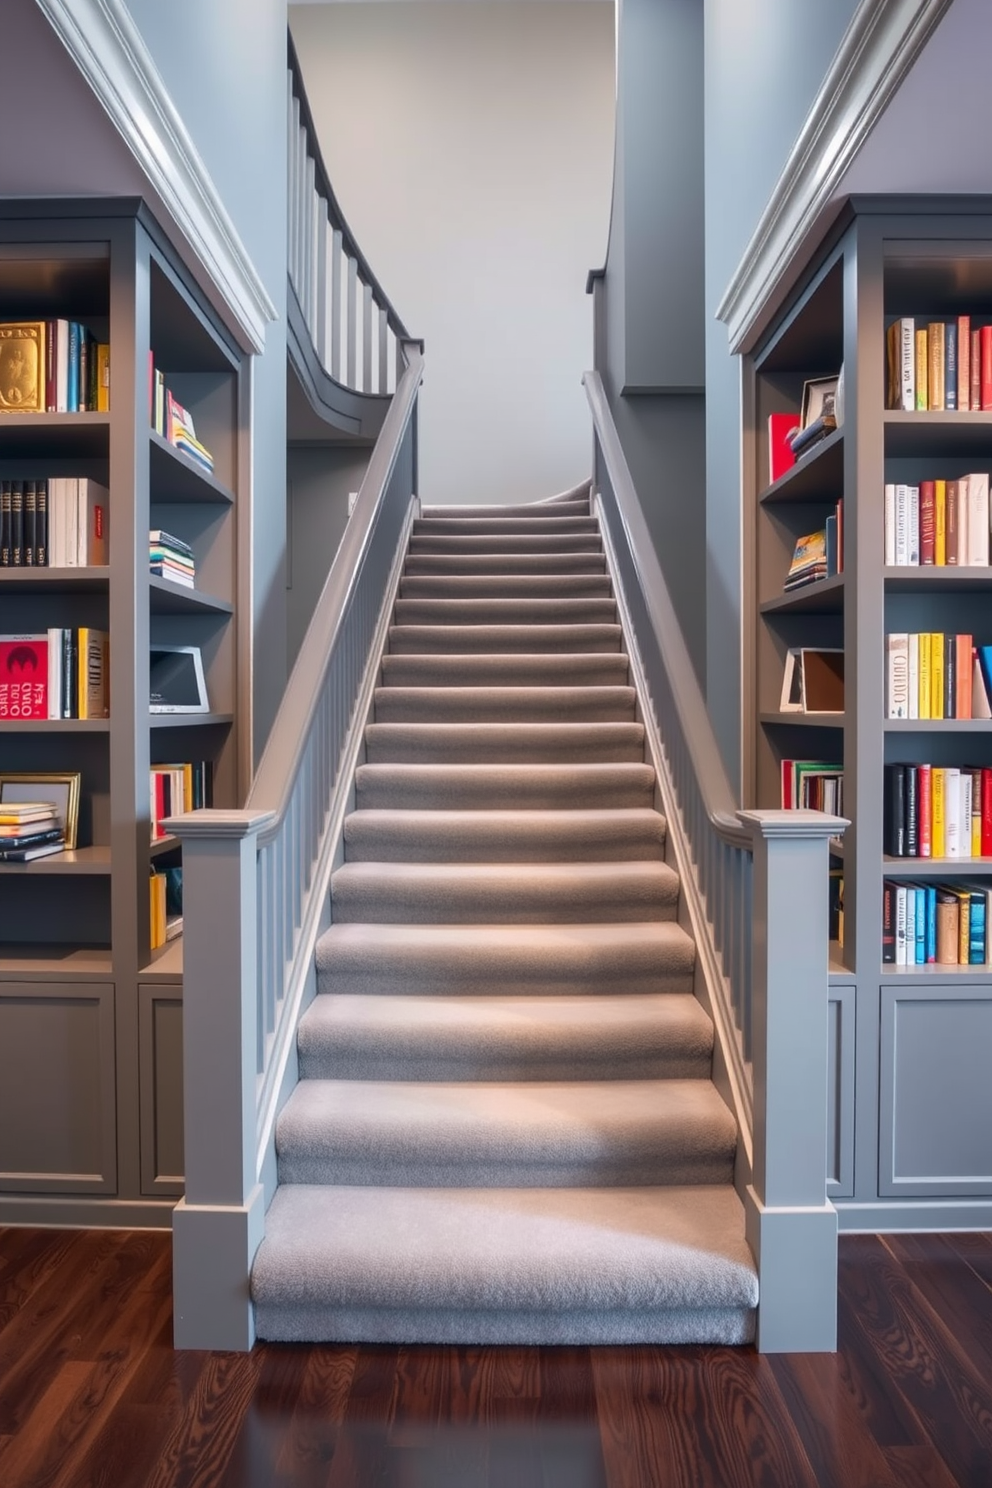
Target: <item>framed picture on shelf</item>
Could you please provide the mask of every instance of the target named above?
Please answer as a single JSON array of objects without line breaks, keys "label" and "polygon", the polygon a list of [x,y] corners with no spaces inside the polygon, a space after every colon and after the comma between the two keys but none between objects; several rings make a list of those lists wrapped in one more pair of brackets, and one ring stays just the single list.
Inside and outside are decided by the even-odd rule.
[{"label": "framed picture on shelf", "polygon": [[152,644],[149,663],[150,709],[151,713],[207,713],[209,706],[200,649],[196,646],[173,646]]},{"label": "framed picture on shelf", "polygon": [[0,805],[11,803],[53,803],[63,825],[66,850],[76,849],[77,841],[81,776],[79,772],[29,773],[3,772],[0,776]]},{"label": "framed picture on shelf", "polygon": [[839,376],[808,380],[804,383],[800,423],[803,430],[807,429],[820,418],[834,418],[839,425],[841,421],[841,415],[838,409],[838,391],[840,380]]}]

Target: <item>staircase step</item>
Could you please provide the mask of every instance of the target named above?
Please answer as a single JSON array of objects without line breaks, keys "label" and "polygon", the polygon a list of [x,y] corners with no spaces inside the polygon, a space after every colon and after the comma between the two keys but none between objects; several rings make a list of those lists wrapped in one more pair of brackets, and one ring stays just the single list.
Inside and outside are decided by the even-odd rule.
[{"label": "staircase step", "polygon": [[510,516],[497,516],[478,514],[471,516],[433,516],[415,519],[411,533],[416,537],[440,535],[473,537],[477,536],[560,535],[599,535],[598,521],[587,513],[574,515]]},{"label": "staircase step", "polygon": [[405,723],[373,723],[365,728],[366,759],[370,763],[542,763],[635,762],[643,759],[644,726],[636,723],[449,723],[435,724]]},{"label": "staircase step", "polygon": [[374,696],[375,722],[633,722],[635,717],[636,694],[632,687],[507,687],[491,686],[446,687],[415,686],[411,687],[379,687]]},{"label": "staircase step", "polygon": [[681,994],[692,991],[696,951],[692,939],[675,920],[566,925],[332,924],[319,939],[316,955],[318,989],[322,993],[349,993],[359,995],[473,995],[589,996],[606,993]]},{"label": "staircase step", "polygon": [[280,1182],[421,1187],[441,1186],[552,1187],[731,1183],[737,1132],[733,1117],[709,1079],[651,1081],[483,1083],[301,1080],[278,1117],[276,1141]]},{"label": "staircase step", "polygon": [[554,503],[535,503],[479,505],[427,505],[421,507],[421,518],[425,520],[460,518],[480,519],[493,518],[510,518],[522,521],[542,521],[549,517],[587,517],[591,514],[588,496]]},{"label": "staircase step", "polygon": [[653,769],[645,763],[588,764],[570,765],[453,765],[447,764],[359,765],[355,778],[357,806],[372,809],[567,809],[580,799],[590,808],[617,809],[644,807],[653,805],[655,778]]},{"label": "staircase step", "polygon": [[531,924],[668,920],[677,917],[679,878],[671,868],[659,861],[623,861],[607,863],[507,864],[346,862],[331,875],[332,917],[337,922],[364,923]]},{"label": "staircase step", "polygon": [[345,855],[348,862],[364,861],[425,863],[482,862],[644,861],[665,858],[666,820],[654,810],[466,811],[412,809],[408,810],[357,810],[347,817],[344,825]]},{"label": "staircase step", "polygon": [[693,995],[506,996],[320,995],[314,999],[299,1025],[300,1076],[307,1079],[430,1081],[561,1081],[680,1079],[710,1079],[713,1025]]},{"label": "staircase step", "polygon": [[382,656],[381,679],[384,685],[402,687],[512,686],[517,687],[574,686],[592,687],[626,685],[629,672],[629,658],[622,652],[567,653],[479,654],[395,654]]},{"label": "staircase step", "polygon": [[534,597],[507,598],[415,599],[397,599],[394,606],[393,623],[398,626],[464,626],[610,624],[616,622],[616,607],[612,598],[587,597],[558,599]]},{"label": "staircase step", "polygon": [[604,573],[486,574],[450,574],[406,576],[400,582],[400,596],[405,599],[433,599],[492,598],[506,600],[515,598],[572,599],[592,597],[608,598],[612,595],[611,580]]},{"label": "staircase step", "polygon": [[391,626],[388,633],[388,649],[390,653],[449,654],[561,652],[620,652],[622,643],[621,626],[614,624],[535,624],[505,625],[490,624],[466,626]]},{"label": "staircase step", "polygon": [[568,553],[601,553],[602,543],[598,532],[553,534],[541,533],[531,534],[525,531],[520,533],[466,534],[461,535],[438,533],[411,536],[409,554],[475,554],[516,553],[545,554]]},{"label": "staircase step", "polygon": [[668,1188],[434,1189],[290,1186],[278,1191],[266,1215],[266,1235],[253,1266],[252,1285],[258,1335],[272,1341],[327,1341],[497,1345],[748,1343],[753,1337],[758,1278],[744,1235],[744,1211],[732,1186]]},{"label": "staircase step", "polygon": [[408,576],[445,574],[453,575],[501,574],[606,574],[606,560],[602,552],[576,553],[489,552],[478,554],[440,553],[408,554],[404,566],[404,574]]}]

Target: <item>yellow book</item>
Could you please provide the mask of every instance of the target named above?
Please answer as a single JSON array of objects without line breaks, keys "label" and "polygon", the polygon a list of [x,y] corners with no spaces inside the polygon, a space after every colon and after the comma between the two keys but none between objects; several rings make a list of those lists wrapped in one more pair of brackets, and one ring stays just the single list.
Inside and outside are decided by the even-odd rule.
[{"label": "yellow book", "polygon": [[946,566],[946,479],[934,479],[934,506],[935,548],[934,561],[935,565]]},{"label": "yellow book", "polygon": [[944,719],[944,633],[931,633],[930,638],[931,665],[930,718],[934,720]]},{"label": "yellow book", "polygon": [[919,719],[929,719],[931,715],[931,689],[932,685],[931,668],[931,634],[924,632],[919,634],[918,651],[918,706],[917,715]]},{"label": "yellow book", "polygon": [[971,769],[972,780],[971,813],[971,858],[981,858],[981,769]]},{"label": "yellow book", "polygon": [[78,719],[101,719],[109,717],[109,636],[107,632],[89,627],[80,627],[78,631],[77,664]]},{"label": "yellow book", "polygon": [[943,411],[945,406],[944,389],[945,343],[945,329],[944,322],[930,322],[927,327],[928,335],[929,366],[928,377],[928,409],[936,411]]},{"label": "yellow book", "polygon": [[164,875],[153,870],[150,876],[150,914],[149,931],[150,947],[153,951],[166,943],[166,880]]},{"label": "yellow book", "polygon": [[108,412],[110,407],[110,349],[108,344],[100,343],[96,345],[97,369],[97,412]]},{"label": "yellow book", "polygon": [[915,368],[916,390],[915,408],[919,411],[926,411],[928,407],[928,346],[927,331],[925,327],[915,329]]},{"label": "yellow book", "polygon": [[943,858],[945,854],[945,776],[943,767],[933,766],[931,772],[931,849],[933,858]]}]

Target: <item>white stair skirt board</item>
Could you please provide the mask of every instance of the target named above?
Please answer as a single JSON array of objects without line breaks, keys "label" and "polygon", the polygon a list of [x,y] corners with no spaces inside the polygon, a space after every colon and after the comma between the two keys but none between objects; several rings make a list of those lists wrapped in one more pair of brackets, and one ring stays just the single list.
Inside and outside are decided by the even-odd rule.
[{"label": "white stair skirt board", "polygon": [[317,948],[318,995],[299,1024],[300,1081],[278,1120],[279,1182],[252,1277],[258,1336],[274,1340],[512,1343],[749,1342],[754,1336],[757,1278],[733,1181],[735,1122],[711,1081],[713,1027],[693,993],[694,944],[677,922],[680,880],[666,861],[666,837],[598,532],[585,497],[519,507],[425,508],[413,531],[344,838],[344,862],[332,877],[332,924]]}]

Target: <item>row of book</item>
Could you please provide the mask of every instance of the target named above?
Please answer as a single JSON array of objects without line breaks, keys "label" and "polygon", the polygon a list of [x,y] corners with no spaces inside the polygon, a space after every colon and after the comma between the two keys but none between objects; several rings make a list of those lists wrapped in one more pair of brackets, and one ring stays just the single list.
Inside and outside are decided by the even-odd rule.
[{"label": "row of book", "polygon": [[975,644],[971,634],[893,632],[886,636],[886,716],[890,719],[947,720],[992,719],[992,646]]},{"label": "row of book", "polygon": [[886,407],[893,410],[920,411],[975,411],[992,409],[992,325],[973,326],[970,314],[949,319],[918,322],[915,317],[902,317],[891,321],[886,332],[887,369]]},{"label": "row of book", "polygon": [[88,627],[56,628],[41,632],[0,636],[0,721],[76,719],[104,719],[109,717],[109,637],[106,631]]},{"label": "row of book", "polygon": [[807,760],[783,759],[781,763],[781,808],[786,809],[805,809],[818,810],[837,815],[843,815],[843,767],[837,763]]},{"label": "row of book", "polygon": [[195,588],[195,560],[192,548],[182,540],[160,529],[152,529],[149,533],[149,561],[151,574],[167,579],[189,588]]},{"label": "row of book", "polygon": [[785,593],[843,572],[843,499],[837,501],[835,511],[826,518],[824,527],[797,539],[783,588]]},{"label": "row of book", "polygon": [[886,880],[883,884],[882,963],[906,967],[931,964],[984,967],[990,964],[989,928],[991,887],[981,884],[917,884]]},{"label": "row of book", "polygon": [[152,869],[150,876],[150,949],[155,950],[180,935],[183,926],[182,907],[182,867],[169,867],[164,869]]},{"label": "row of book", "polygon": [[157,841],[169,835],[162,824],[169,817],[213,805],[213,765],[209,759],[191,762],[155,764],[150,767],[150,789],[151,841]]},{"label": "row of book", "polygon": [[108,535],[109,490],[91,478],[51,477],[46,478],[0,481],[0,567],[68,567],[105,566],[109,560]]},{"label": "row of book", "polygon": [[969,566],[988,567],[990,562],[990,478],[988,472],[978,472],[955,479],[924,480],[917,485],[887,482],[884,488],[884,562],[886,566]]},{"label": "row of book", "polygon": [[889,764],[885,766],[884,851],[891,858],[992,858],[992,769],[984,766],[937,766],[927,762]]},{"label": "row of book", "polygon": [[0,862],[25,862],[62,852],[65,847],[64,824],[53,802],[2,802],[0,806]]},{"label": "row of book", "polygon": [[33,412],[46,413],[110,411],[110,350],[107,344],[97,342],[87,327],[79,322],[65,319],[0,322],[0,411],[20,413]]},{"label": "row of book", "polygon": [[207,472],[213,472],[214,462],[211,452],[197,437],[191,413],[178,400],[166,385],[164,372],[154,366],[153,356],[149,355],[149,387],[150,419],[153,429]]}]

